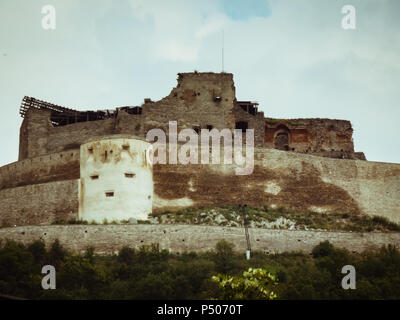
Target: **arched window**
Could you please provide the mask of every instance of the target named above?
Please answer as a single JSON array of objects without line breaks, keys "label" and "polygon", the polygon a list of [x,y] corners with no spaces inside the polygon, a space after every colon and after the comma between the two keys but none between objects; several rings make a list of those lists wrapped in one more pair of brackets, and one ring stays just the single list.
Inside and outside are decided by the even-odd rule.
[{"label": "arched window", "polygon": [[285,126],[281,124],[276,128],[274,136],[274,148],[276,149],[288,151],[289,150],[290,138],[290,130]]}]

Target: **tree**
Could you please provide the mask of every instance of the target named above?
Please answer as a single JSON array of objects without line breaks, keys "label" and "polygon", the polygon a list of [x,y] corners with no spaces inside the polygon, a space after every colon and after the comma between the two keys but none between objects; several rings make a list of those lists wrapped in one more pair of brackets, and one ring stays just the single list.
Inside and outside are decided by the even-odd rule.
[{"label": "tree", "polygon": [[226,273],[232,271],[236,265],[235,261],[235,257],[233,249],[234,249],[234,244],[231,243],[223,239],[219,241],[216,245],[216,253],[214,259],[217,271],[221,273]]},{"label": "tree", "polygon": [[248,271],[243,272],[243,277],[238,277],[220,274],[212,277],[212,280],[216,281],[223,290],[223,294],[222,299],[232,300],[237,299],[257,299],[272,300],[277,298],[277,294],[271,289],[279,283],[275,275],[272,274],[266,270],[261,268],[249,268]]}]

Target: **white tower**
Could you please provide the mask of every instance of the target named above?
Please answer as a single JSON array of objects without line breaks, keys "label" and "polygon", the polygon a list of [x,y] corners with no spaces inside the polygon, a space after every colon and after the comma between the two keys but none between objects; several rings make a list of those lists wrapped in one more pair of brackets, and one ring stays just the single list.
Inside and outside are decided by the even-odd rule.
[{"label": "white tower", "polygon": [[106,219],[110,222],[114,220],[127,220],[131,218],[142,219],[147,219],[152,210],[153,192],[152,147],[149,142],[131,138],[112,138],[93,141],[81,145],[80,152],[80,179],[79,202],[79,219],[101,223]]}]

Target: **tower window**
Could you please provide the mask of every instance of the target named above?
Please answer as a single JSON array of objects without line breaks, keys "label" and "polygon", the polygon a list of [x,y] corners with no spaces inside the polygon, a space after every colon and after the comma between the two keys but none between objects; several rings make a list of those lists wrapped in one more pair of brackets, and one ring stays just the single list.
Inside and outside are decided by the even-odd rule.
[{"label": "tower window", "polygon": [[93,175],[89,177],[93,180],[95,180],[99,178],[99,175]]},{"label": "tower window", "polygon": [[88,148],[88,152],[92,154],[93,153],[93,149],[94,148],[90,147]]},{"label": "tower window", "polygon": [[129,150],[129,145],[124,145],[122,146],[123,150]]},{"label": "tower window", "polygon": [[108,197],[114,197],[114,191],[107,191],[106,193],[105,191],[105,196]]},{"label": "tower window", "polygon": [[133,173],[125,173],[125,177],[128,178],[134,178],[135,174]]}]

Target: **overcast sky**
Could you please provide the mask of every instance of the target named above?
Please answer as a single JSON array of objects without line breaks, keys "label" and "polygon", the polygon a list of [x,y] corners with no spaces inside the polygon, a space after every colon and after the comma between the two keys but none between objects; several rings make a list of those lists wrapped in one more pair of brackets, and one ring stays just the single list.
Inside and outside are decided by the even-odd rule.
[{"label": "overcast sky", "polygon": [[[75,0],[0,0],[0,129],[1,141],[0,166],[14,161],[18,158],[19,129],[22,119],[19,115],[19,105],[25,95],[81,110],[114,108],[118,106],[140,105],[146,97],[157,100],[167,95],[176,84],[176,73],[181,72],[221,72],[222,29],[225,37],[225,71],[233,73],[238,100],[257,100],[265,116],[288,118],[330,118],[350,120],[353,124],[355,151],[364,151],[368,160],[400,163],[400,88],[400,1],[374,0],[325,0],[267,1],[203,0],[199,1]],[[347,3],[356,8],[356,30],[344,30],[341,25],[342,16],[341,9]],[[56,30],[42,29],[42,5],[51,4],[56,8]]]}]

